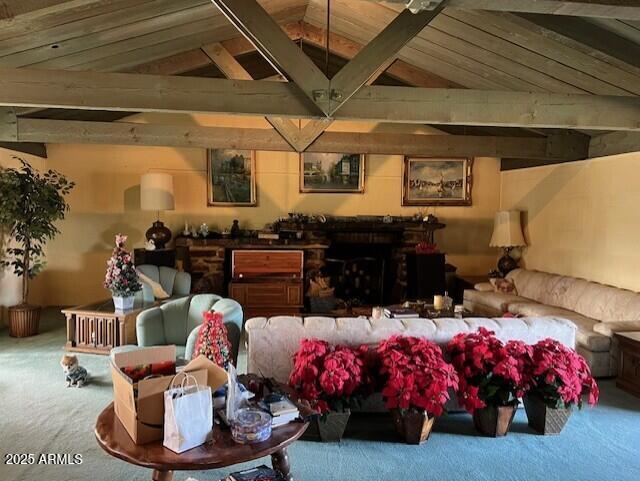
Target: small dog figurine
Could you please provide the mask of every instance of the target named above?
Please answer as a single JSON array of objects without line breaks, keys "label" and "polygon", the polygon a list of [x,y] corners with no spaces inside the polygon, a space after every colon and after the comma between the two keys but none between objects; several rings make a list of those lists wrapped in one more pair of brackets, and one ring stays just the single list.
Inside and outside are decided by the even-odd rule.
[{"label": "small dog figurine", "polygon": [[77,358],[75,355],[69,355],[65,354],[62,358],[60,362],[66,377],[67,387],[74,385],[79,388],[86,384],[88,379],[88,373],[86,369],[80,366],[79,366]]}]

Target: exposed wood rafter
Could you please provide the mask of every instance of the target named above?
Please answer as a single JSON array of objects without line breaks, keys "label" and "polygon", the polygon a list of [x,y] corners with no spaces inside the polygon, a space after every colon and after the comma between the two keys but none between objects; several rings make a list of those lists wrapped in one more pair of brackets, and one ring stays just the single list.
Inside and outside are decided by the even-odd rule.
[{"label": "exposed wood rafter", "polygon": [[[12,106],[122,111],[190,112],[278,116],[300,118],[320,118],[315,107],[297,87],[289,83],[131,74],[34,70],[24,69],[0,69],[0,106]],[[428,89],[407,87],[365,86],[332,117],[337,120],[359,120],[384,122],[575,129],[640,131],[640,97],[632,97],[445,89]]]},{"label": "exposed wood rafter", "polygon": [[592,137],[589,146],[589,158],[601,157],[606,156],[634,152],[640,152],[640,132],[614,132]]},{"label": "exposed wood rafter", "polygon": [[290,80],[304,92],[324,114],[329,114],[329,105],[327,95],[329,88],[329,81],[316,65],[297,47],[269,14],[254,0],[211,0],[229,20],[256,48],[282,76]]},{"label": "exposed wood rafter", "polygon": [[[520,12],[561,15],[626,19],[640,20],[640,1],[636,0],[450,0],[450,8]],[[408,3],[408,0],[389,0],[394,3]]]},{"label": "exposed wood rafter", "polygon": [[[281,151],[292,151],[291,146],[273,129],[246,129],[196,126],[143,124],[119,122],[96,122],[18,118],[17,131],[19,141],[55,143],[90,143],[124,145],[151,145],[185,147],[211,147]],[[467,156],[474,155],[536,159],[574,160],[586,157],[586,145],[580,146],[568,141],[563,148],[559,141],[552,147],[546,138],[436,135],[426,135],[371,133],[325,132],[306,150],[312,152],[336,152],[355,151],[376,154],[403,154],[445,156]]]},{"label": "exposed wood rafter", "polygon": [[[251,75],[240,64],[220,43],[212,44],[201,48],[204,52],[223,73],[228,79],[243,80],[252,80]],[[301,151],[298,142],[300,130],[291,119],[279,117],[267,116],[266,119],[281,136],[297,151]]]},{"label": "exposed wood rafter", "polygon": [[407,10],[403,11],[368,44],[353,57],[331,80],[331,100],[330,113],[332,114],[348,101],[372,76],[382,68],[386,68],[395,58],[396,54],[440,13],[446,4],[448,0],[440,0],[438,6],[432,10],[413,14]]}]

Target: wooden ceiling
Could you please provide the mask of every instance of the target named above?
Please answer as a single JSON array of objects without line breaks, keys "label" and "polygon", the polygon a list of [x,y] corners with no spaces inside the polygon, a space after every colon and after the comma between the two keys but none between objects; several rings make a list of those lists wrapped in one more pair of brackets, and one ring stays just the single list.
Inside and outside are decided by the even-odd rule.
[{"label": "wooden ceiling", "polygon": [[[612,3],[614,13],[619,3],[637,7],[626,19],[552,15],[527,12],[488,11],[446,8],[397,53],[397,58],[375,82],[382,85],[410,85],[422,87],[616,96],[640,96],[640,2],[602,0],[591,3]],[[0,5],[0,67],[139,73],[223,77],[202,47],[221,42],[255,80],[276,74],[210,0],[1,0]],[[330,43],[329,76],[333,74],[388,25],[404,7],[400,4],[355,0],[329,0]],[[324,46],[328,0],[260,0],[261,5],[324,71]],[[491,127],[441,126],[442,130],[455,134],[539,136],[558,133],[558,129],[519,129]],[[18,109],[27,117],[111,120],[117,119],[128,113],[112,112],[105,114],[49,109]],[[564,13],[583,11],[569,5]],[[540,5],[555,3],[582,3],[542,1]],[[465,0],[450,1],[462,5]]]}]

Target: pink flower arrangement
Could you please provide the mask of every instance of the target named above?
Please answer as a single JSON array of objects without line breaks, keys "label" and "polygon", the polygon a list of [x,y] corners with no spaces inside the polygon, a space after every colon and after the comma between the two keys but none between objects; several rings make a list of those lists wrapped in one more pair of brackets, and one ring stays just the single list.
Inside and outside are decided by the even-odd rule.
[{"label": "pink flower arrangement", "polygon": [[355,349],[345,346],[331,346],[325,341],[313,339],[303,339],[298,350],[294,355],[294,366],[288,383],[305,399],[322,413],[332,410],[341,411],[349,407],[363,386],[364,374],[364,355],[366,348]]},{"label": "pink flower arrangement", "polygon": [[445,361],[440,347],[430,341],[416,337],[394,336],[378,345],[377,352],[381,363],[380,373],[384,379],[384,386],[382,392],[387,408],[407,409],[412,408],[423,409],[432,417],[441,415],[444,411],[444,405],[449,399],[449,388],[456,389],[458,385],[458,377],[452,365]]},{"label": "pink flower arrangement", "polygon": [[599,394],[599,389],[584,358],[571,349],[552,339],[544,339],[533,346],[532,361],[529,367],[529,374],[531,385],[528,394],[540,397],[547,406],[553,408],[563,408],[576,404],[581,409],[583,395],[588,393],[588,403],[593,406],[598,402]]},{"label": "pink flower arrangement", "polygon": [[531,363],[533,347],[520,341],[510,341],[505,344],[495,337],[494,332],[481,327],[477,332],[468,334],[462,333],[455,336],[449,343],[446,349],[459,376],[458,398],[461,405],[470,412],[489,406],[503,406],[517,404],[517,398],[524,394],[529,385],[528,367]]},{"label": "pink flower arrangement", "polygon": [[107,262],[107,270],[105,274],[104,287],[110,290],[114,296],[128,297],[133,295],[142,288],[137,272],[133,263],[131,255],[125,248],[125,244],[127,239],[127,235],[117,234],[115,237],[115,247],[110,258]]}]

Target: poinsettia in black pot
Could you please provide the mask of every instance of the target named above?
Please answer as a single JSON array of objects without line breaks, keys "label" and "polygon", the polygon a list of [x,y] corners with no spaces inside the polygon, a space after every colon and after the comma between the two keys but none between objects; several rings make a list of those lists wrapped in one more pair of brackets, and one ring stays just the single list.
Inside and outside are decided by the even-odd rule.
[{"label": "poinsettia in black pot", "polygon": [[458,377],[453,366],[445,361],[440,347],[432,342],[418,337],[393,336],[379,345],[377,349],[380,365],[380,374],[384,384],[382,392],[386,407],[390,409],[396,429],[407,444],[421,444],[429,438],[435,419],[444,413],[444,407],[449,398],[449,389],[455,390],[458,386]]},{"label": "poinsettia in black pot", "polygon": [[599,389],[584,358],[573,350],[552,339],[546,339],[534,345],[529,375],[531,386],[524,398],[524,404],[528,419],[529,426],[541,434],[558,434],[562,431],[570,416],[574,405],[582,408],[582,397],[588,393],[588,403],[593,406],[597,403],[599,395]]},{"label": "poinsettia in black pot", "polygon": [[476,429],[485,436],[497,437],[506,435],[510,428],[518,403],[518,398],[524,394],[527,380],[526,376],[527,368],[531,360],[532,347],[520,341],[510,341],[505,344],[495,337],[494,332],[480,327],[476,333],[462,333],[455,336],[446,347],[459,377],[458,397],[460,404],[472,414]]},{"label": "poinsettia in black pot", "polygon": [[306,434],[307,438],[319,437],[321,441],[330,442],[340,441],[346,428],[350,414],[350,407],[356,403],[363,385],[364,375],[364,350],[343,346],[332,346],[324,340],[304,339],[294,357],[294,367],[290,377],[290,384],[302,399],[309,403],[319,414],[312,423]]}]

